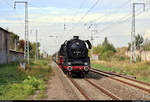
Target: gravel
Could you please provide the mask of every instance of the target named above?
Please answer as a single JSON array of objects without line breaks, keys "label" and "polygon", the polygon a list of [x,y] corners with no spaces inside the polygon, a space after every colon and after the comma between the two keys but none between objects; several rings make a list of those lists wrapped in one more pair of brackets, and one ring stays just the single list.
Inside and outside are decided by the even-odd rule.
[{"label": "gravel", "polygon": [[76,79],[78,78],[73,78],[80,86],[87,94],[90,99],[95,100],[111,100],[111,98],[106,95],[98,89],[93,86],[89,83],[83,79],[80,78]]},{"label": "gravel", "polygon": [[[84,100],[84,98],[79,92],[72,84],[72,83],[68,81],[66,76],[64,74],[53,61],[52,64],[51,63],[54,73],[55,71],[55,76],[54,76],[48,81],[47,88],[47,92],[48,98],[45,99],[49,100]],[[113,94],[119,97],[124,100],[150,100],[150,94],[147,93],[141,90],[137,89],[134,87],[129,86],[117,81],[110,79],[107,77],[91,72],[90,72],[86,75],[86,79],[87,78],[93,82],[94,82],[98,85],[99,85],[109,91]],[[73,78],[79,85],[83,90],[84,88],[84,92],[86,92],[90,98],[90,99],[95,100],[113,100],[108,96],[106,95],[102,92],[93,86],[83,79],[81,78]]]},{"label": "gravel", "polygon": [[129,86],[117,81],[110,79],[107,77],[105,77],[101,75],[95,74],[97,73],[89,72],[87,76],[86,77],[94,82],[98,84],[104,88],[108,90],[117,96],[124,100],[150,100],[150,94],[147,93],[133,87]]},{"label": "gravel", "polygon": [[48,98],[45,99],[47,100],[79,100],[79,98],[73,89],[67,81],[60,69],[58,69],[58,68],[54,62],[51,63],[54,73],[55,73],[55,77],[54,75],[48,82],[47,87],[47,92]]}]

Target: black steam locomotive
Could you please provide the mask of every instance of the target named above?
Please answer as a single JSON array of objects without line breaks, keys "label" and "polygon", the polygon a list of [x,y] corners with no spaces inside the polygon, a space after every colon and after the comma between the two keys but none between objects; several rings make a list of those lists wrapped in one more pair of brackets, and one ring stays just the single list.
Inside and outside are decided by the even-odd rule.
[{"label": "black steam locomotive", "polygon": [[71,76],[74,74],[79,75],[83,77],[84,77],[84,75],[88,73],[90,68],[91,68],[90,63],[90,59],[88,55],[88,49],[91,49],[92,46],[89,40],[81,40],[80,41],[79,36],[74,36],[73,39],[69,40],[70,41],[65,41],[61,46],[60,50],[56,53],[53,56],[53,60],[56,61],[59,66],[64,72],[65,73]]}]

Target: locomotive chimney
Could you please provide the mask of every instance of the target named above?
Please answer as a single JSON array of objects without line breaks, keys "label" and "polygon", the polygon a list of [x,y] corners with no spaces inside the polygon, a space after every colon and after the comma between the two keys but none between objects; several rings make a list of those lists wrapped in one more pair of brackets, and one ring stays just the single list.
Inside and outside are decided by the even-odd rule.
[{"label": "locomotive chimney", "polygon": [[79,36],[73,36],[73,39],[79,39]]}]

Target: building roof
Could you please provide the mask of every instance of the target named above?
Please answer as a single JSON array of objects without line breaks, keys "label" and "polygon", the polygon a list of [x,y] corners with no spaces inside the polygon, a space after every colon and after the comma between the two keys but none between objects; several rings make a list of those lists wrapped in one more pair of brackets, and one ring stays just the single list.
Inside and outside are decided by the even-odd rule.
[{"label": "building roof", "polygon": [[1,30],[8,33],[9,34],[11,33],[7,30],[1,27],[0,26],[0,30]]}]

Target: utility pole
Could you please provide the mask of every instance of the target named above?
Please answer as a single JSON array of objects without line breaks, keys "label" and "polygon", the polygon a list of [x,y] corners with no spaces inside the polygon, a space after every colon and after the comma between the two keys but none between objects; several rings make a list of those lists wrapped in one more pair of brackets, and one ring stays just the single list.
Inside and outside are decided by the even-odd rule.
[{"label": "utility pole", "polygon": [[26,1],[15,1],[14,3],[14,7],[16,10],[16,4],[19,3],[24,3],[25,5],[25,34],[24,47],[24,60],[26,61],[27,58],[28,62],[29,65],[29,34],[28,30],[29,32],[28,19],[28,2]]},{"label": "utility pole", "polygon": [[17,43],[15,38],[14,47],[15,52],[16,50],[16,43]]},{"label": "utility pole", "polygon": [[[89,27],[87,28],[90,29],[91,29],[91,42],[92,46],[91,51],[91,59],[94,59],[92,58],[93,52],[93,47],[94,39],[93,34],[95,34],[97,32],[95,24],[91,23]],[[92,28],[93,25],[93,30]]]},{"label": "utility pole", "polygon": [[66,25],[65,21],[66,19],[64,17],[64,34],[66,30]]},{"label": "utility pole", "polygon": [[94,41],[93,36],[93,30],[91,30],[91,42],[92,46],[91,51],[91,59],[94,59],[92,58],[93,52],[93,39]]},{"label": "utility pole", "polygon": [[38,30],[36,28],[36,44],[35,57],[35,61],[38,60]]},{"label": "utility pole", "polygon": [[144,9],[145,11],[145,3],[133,3],[132,14],[132,24],[131,31],[132,29],[131,34],[131,51],[130,62],[132,65],[133,61],[136,62],[136,40],[135,27],[135,6],[138,5],[143,5],[144,7],[143,11]]}]

